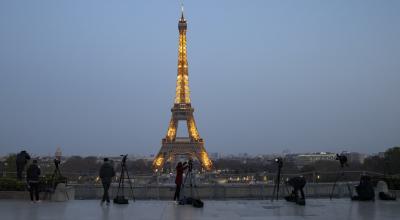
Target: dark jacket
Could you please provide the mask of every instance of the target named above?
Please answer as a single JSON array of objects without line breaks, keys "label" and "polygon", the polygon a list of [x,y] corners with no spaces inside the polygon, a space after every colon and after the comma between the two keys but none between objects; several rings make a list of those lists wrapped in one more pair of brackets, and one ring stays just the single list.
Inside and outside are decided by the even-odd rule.
[{"label": "dark jacket", "polygon": [[114,168],[109,162],[105,162],[101,167],[99,173],[100,179],[101,177],[102,182],[111,182],[113,176],[114,178],[115,174]]},{"label": "dark jacket", "polygon": [[306,186],[306,181],[304,177],[294,177],[290,179],[289,179],[287,183],[292,186],[292,187],[296,189],[300,189],[304,188],[305,184]]},{"label": "dark jacket", "polygon": [[176,168],[176,174],[177,172],[175,182],[177,185],[181,185],[183,181],[183,174],[184,170],[188,167],[186,166],[184,166],[180,164],[178,164]]},{"label": "dark jacket", "polygon": [[25,151],[22,151],[16,155],[16,161],[17,165],[24,165],[28,162],[27,161],[31,159],[30,155]]},{"label": "dark jacket", "polygon": [[370,176],[361,176],[359,185],[357,186],[356,187],[356,191],[358,195],[358,200],[365,200],[365,201],[369,200],[373,200],[375,197],[375,192],[373,186],[372,181]]},{"label": "dark jacket", "polygon": [[27,172],[27,182],[39,182],[39,179],[41,172],[40,168],[35,164],[32,164],[28,167]]}]

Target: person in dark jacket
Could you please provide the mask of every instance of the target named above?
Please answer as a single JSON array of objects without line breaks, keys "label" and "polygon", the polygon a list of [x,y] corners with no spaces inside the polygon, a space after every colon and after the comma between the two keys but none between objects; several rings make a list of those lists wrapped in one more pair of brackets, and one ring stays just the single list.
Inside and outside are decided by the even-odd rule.
[{"label": "person in dark jacket", "polygon": [[101,179],[104,191],[101,203],[103,204],[106,200],[108,206],[110,202],[109,196],[108,192],[112,181],[112,179],[115,175],[114,167],[113,167],[108,158],[104,158],[104,162],[100,169],[99,174],[99,175]]},{"label": "person in dark jacket", "polygon": [[[291,194],[285,197],[286,201],[293,202],[294,202],[299,205],[305,205],[305,197],[303,189],[305,186],[306,185],[306,181],[304,177],[300,176],[296,177],[294,177],[288,180],[287,183],[289,185],[293,187]],[[302,197],[299,197],[299,193],[300,191],[300,196]]]},{"label": "person in dark jacket", "polygon": [[[32,202],[40,202],[39,197],[39,179],[41,172],[41,171],[37,164],[37,160],[33,160],[33,163],[28,167],[27,172],[27,180],[29,187],[30,197]],[[35,201],[34,198],[34,194],[35,196]]]},{"label": "person in dark jacket", "polygon": [[187,169],[188,166],[186,164],[188,163],[184,162],[182,165],[182,162],[178,162],[177,166],[176,167],[176,178],[175,180],[176,188],[174,196],[174,200],[177,200],[177,202],[180,198],[180,193],[181,187],[183,180],[183,173],[185,169]]},{"label": "person in dark jacket", "polygon": [[17,178],[18,180],[22,180],[22,174],[25,167],[28,161],[31,158],[29,154],[24,150],[22,151],[16,155],[16,162],[17,174]]},{"label": "person in dark jacket", "polygon": [[357,188],[356,189],[357,195],[352,197],[352,200],[365,201],[374,201],[375,199],[375,192],[372,183],[371,177],[366,175],[362,176],[361,176],[359,185],[355,187]]}]

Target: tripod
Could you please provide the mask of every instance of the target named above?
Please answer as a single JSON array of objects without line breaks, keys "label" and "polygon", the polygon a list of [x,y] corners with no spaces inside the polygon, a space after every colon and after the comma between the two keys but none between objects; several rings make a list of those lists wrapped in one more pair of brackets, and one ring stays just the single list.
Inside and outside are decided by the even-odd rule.
[{"label": "tripod", "polygon": [[[185,196],[183,195],[185,194],[184,191],[185,187],[188,185],[190,189],[190,197],[187,198],[193,198],[193,188],[197,187],[196,186],[195,177],[192,172],[193,166],[192,162],[190,161],[189,160],[188,166],[188,170],[187,170],[185,178],[182,185],[182,193],[181,191],[179,200],[182,201],[182,198],[183,200]],[[195,191],[198,197],[199,194],[196,188]],[[188,180],[188,184],[187,182]]]},{"label": "tripod", "polygon": [[[54,162],[55,168],[52,175],[50,180],[51,188],[50,188],[46,190],[47,194],[46,193],[46,198],[50,198],[47,196],[50,196],[49,193],[54,193],[56,189],[57,185],[59,182],[60,178],[62,178],[63,177],[59,168],[60,162],[60,160],[56,159],[54,159]],[[65,195],[67,199],[68,200],[69,200],[69,196],[67,191],[65,191]],[[65,185],[67,184],[66,178],[64,181]]]},{"label": "tripod", "polygon": [[281,170],[283,166],[283,163],[282,158],[276,158],[275,161],[278,165],[278,168],[276,180],[274,186],[273,193],[271,199],[271,201],[273,201],[275,196],[276,193],[276,200],[278,200],[279,196],[280,179],[281,175]]},{"label": "tripod", "polygon": [[55,160],[54,162],[55,164],[55,168],[51,177],[51,185],[53,189],[54,191],[56,187],[56,180],[60,178],[61,177],[62,177],[59,167],[59,161]]},{"label": "tripod", "polygon": [[[333,194],[338,181],[341,179],[343,179],[345,176],[344,168],[344,164],[341,164],[341,172],[339,172],[338,171],[337,176],[333,185],[332,188],[330,195],[330,200],[332,200]],[[350,198],[352,197],[352,193],[351,188],[348,182],[346,182],[349,193]]]},{"label": "tripod", "polygon": [[[124,180],[127,179],[129,183],[131,194],[133,200],[135,203],[135,198],[133,189],[129,173],[126,167],[126,159],[127,155],[124,155],[121,164],[121,170],[118,187],[117,191],[116,196],[114,199],[114,203],[119,204],[129,204],[128,199],[125,198],[124,189]],[[125,177],[126,174],[126,179]]]}]

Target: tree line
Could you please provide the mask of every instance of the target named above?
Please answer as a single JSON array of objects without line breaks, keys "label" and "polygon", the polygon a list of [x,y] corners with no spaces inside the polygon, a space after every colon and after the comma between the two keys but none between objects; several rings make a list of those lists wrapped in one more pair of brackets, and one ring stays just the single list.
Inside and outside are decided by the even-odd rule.
[{"label": "tree line", "polygon": [[[371,156],[366,158],[363,163],[354,162],[350,163],[346,170],[351,171],[367,171],[380,173],[388,175],[400,174],[400,147],[393,147],[386,150],[383,156]],[[214,162],[214,168],[228,174],[258,173],[261,172],[274,173],[277,171],[277,167],[274,161],[268,160],[261,158],[253,158],[240,160],[234,159],[219,159]],[[87,157],[75,156],[71,156],[60,165],[61,172],[70,175],[76,175],[80,176],[87,175],[96,175],[102,163],[97,157],[91,156]],[[304,166],[300,168],[292,161],[284,161],[284,164],[282,168],[282,173],[292,173],[315,172],[319,173],[330,172],[336,172],[339,168],[339,162],[323,160],[310,164]],[[149,174],[153,173],[152,166],[152,161],[139,159],[137,160],[128,160],[126,164],[129,172],[133,174]],[[8,156],[6,160],[0,163],[0,170],[7,173],[15,172],[15,154],[13,154]],[[54,169],[54,164],[50,163],[41,168],[46,172],[52,172]],[[113,163],[117,171],[119,170],[120,164],[115,162]]]}]

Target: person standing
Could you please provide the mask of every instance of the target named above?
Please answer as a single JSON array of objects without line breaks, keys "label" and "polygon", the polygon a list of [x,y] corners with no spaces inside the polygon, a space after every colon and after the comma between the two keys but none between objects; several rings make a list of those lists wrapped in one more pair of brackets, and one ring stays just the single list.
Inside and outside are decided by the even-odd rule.
[{"label": "person standing", "polygon": [[30,155],[24,150],[22,151],[16,155],[16,160],[17,174],[17,178],[18,180],[22,180],[22,174],[25,167],[28,161],[29,160],[31,159]]},{"label": "person standing", "polygon": [[111,184],[112,179],[115,175],[114,167],[113,167],[108,158],[104,158],[104,162],[101,167],[99,173],[99,175],[101,179],[104,191],[101,203],[102,205],[106,200],[108,206],[109,205],[110,201],[108,192]]},{"label": "person standing", "polygon": [[[29,187],[30,197],[32,202],[40,202],[39,197],[39,179],[41,172],[41,171],[37,164],[38,163],[37,160],[33,160],[32,164],[28,167],[27,172],[27,180]],[[35,195],[35,199],[34,201],[34,197]]]},{"label": "person standing", "polygon": [[187,170],[187,164],[185,161],[182,165],[182,162],[178,162],[177,166],[176,167],[176,178],[175,180],[176,188],[173,201],[174,200],[179,201],[180,197],[180,193],[181,187],[183,180],[183,173],[186,168]]}]

